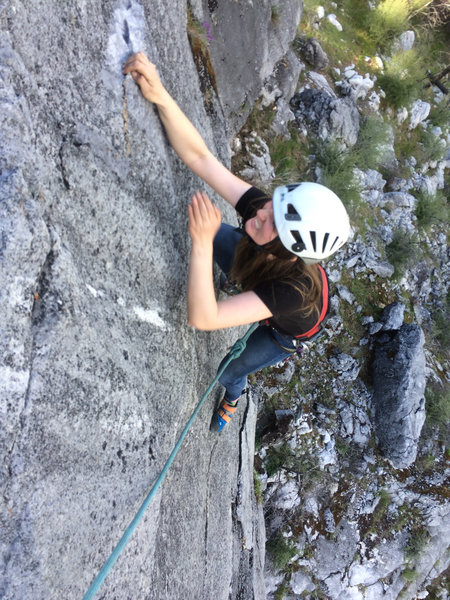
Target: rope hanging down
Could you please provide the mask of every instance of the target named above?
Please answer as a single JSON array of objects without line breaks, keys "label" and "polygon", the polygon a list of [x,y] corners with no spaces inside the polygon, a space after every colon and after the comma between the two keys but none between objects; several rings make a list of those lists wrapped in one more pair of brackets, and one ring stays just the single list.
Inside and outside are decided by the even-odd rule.
[{"label": "rope hanging down", "polygon": [[186,435],[207,397],[230,362],[241,355],[245,348],[248,339],[255,329],[258,327],[259,323],[253,323],[244,336],[235,342],[228,354],[228,357],[201,399],[183,430],[163,469],[130,524],[127,528],[106,562],[101,569],[84,596],[82,600],[92,600],[117,560],[144,514],[146,509],[150,503],[164,479]]}]

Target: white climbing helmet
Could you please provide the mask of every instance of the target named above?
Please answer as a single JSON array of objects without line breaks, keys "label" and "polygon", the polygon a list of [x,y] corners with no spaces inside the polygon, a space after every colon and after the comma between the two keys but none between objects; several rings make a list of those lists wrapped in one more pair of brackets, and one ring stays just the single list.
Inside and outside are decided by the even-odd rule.
[{"label": "white climbing helmet", "polygon": [[320,184],[309,182],[303,182],[277,187],[273,195],[273,207],[275,224],[281,241],[286,248],[301,258],[307,264],[316,263],[330,256],[336,251],[347,241],[350,230],[349,217],[343,204],[336,194],[326,187]]}]

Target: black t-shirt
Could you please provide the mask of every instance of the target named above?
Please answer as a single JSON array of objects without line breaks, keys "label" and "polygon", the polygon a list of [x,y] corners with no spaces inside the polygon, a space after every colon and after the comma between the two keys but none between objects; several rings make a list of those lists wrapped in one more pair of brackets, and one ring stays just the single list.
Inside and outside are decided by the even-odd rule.
[{"label": "black t-shirt", "polygon": [[[318,318],[316,311],[306,318],[300,310],[304,302],[303,295],[291,285],[277,280],[261,283],[253,290],[271,312],[273,316],[269,320],[269,324],[281,333],[289,336],[296,337],[306,333],[316,325]],[[272,198],[257,188],[252,187],[241,197],[236,205],[236,210],[241,217],[244,223],[255,215],[256,211]],[[321,301],[318,309],[323,309]]]}]

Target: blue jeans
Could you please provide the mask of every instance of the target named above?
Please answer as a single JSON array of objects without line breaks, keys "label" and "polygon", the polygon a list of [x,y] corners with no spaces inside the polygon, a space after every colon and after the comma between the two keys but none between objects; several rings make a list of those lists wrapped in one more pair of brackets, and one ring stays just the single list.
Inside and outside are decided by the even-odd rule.
[{"label": "blue jeans", "polygon": [[[237,399],[241,394],[246,385],[247,375],[274,364],[292,355],[292,352],[283,349],[274,341],[273,337],[285,347],[295,349],[292,342],[292,337],[283,335],[274,330],[268,326],[261,325],[252,333],[247,342],[246,347],[242,354],[231,362],[218,380],[225,388],[225,399],[231,401]],[[233,227],[227,224],[222,224],[214,239],[213,252],[214,260],[227,277],[230,272],[234,256],[236,244],[240,239],[242,234]],[[219,367],[223,364],[227,357],[225,357]]]}]

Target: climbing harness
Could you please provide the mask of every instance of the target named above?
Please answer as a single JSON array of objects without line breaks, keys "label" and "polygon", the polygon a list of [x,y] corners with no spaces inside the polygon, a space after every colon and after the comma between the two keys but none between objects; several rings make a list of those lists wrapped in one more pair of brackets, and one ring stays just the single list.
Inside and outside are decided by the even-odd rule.
[{"label": "climbing harness", "polygon": [[184,439],[203,404],[224,371],[231,361],[240,356],[244,350],[249,337],[256,329],[260,323],[253,323],[243,337],[236,341],[229,352],[227,358],[196,407],[185,427],[182,432],[157,480],[153,485],[130,524],[127,528],[111,554],[101,569],[84,596],[82,600],[92,600],[107,576],[111,570],[144,514],[146,509],[150,503],[164,479],[180,448]]}]

